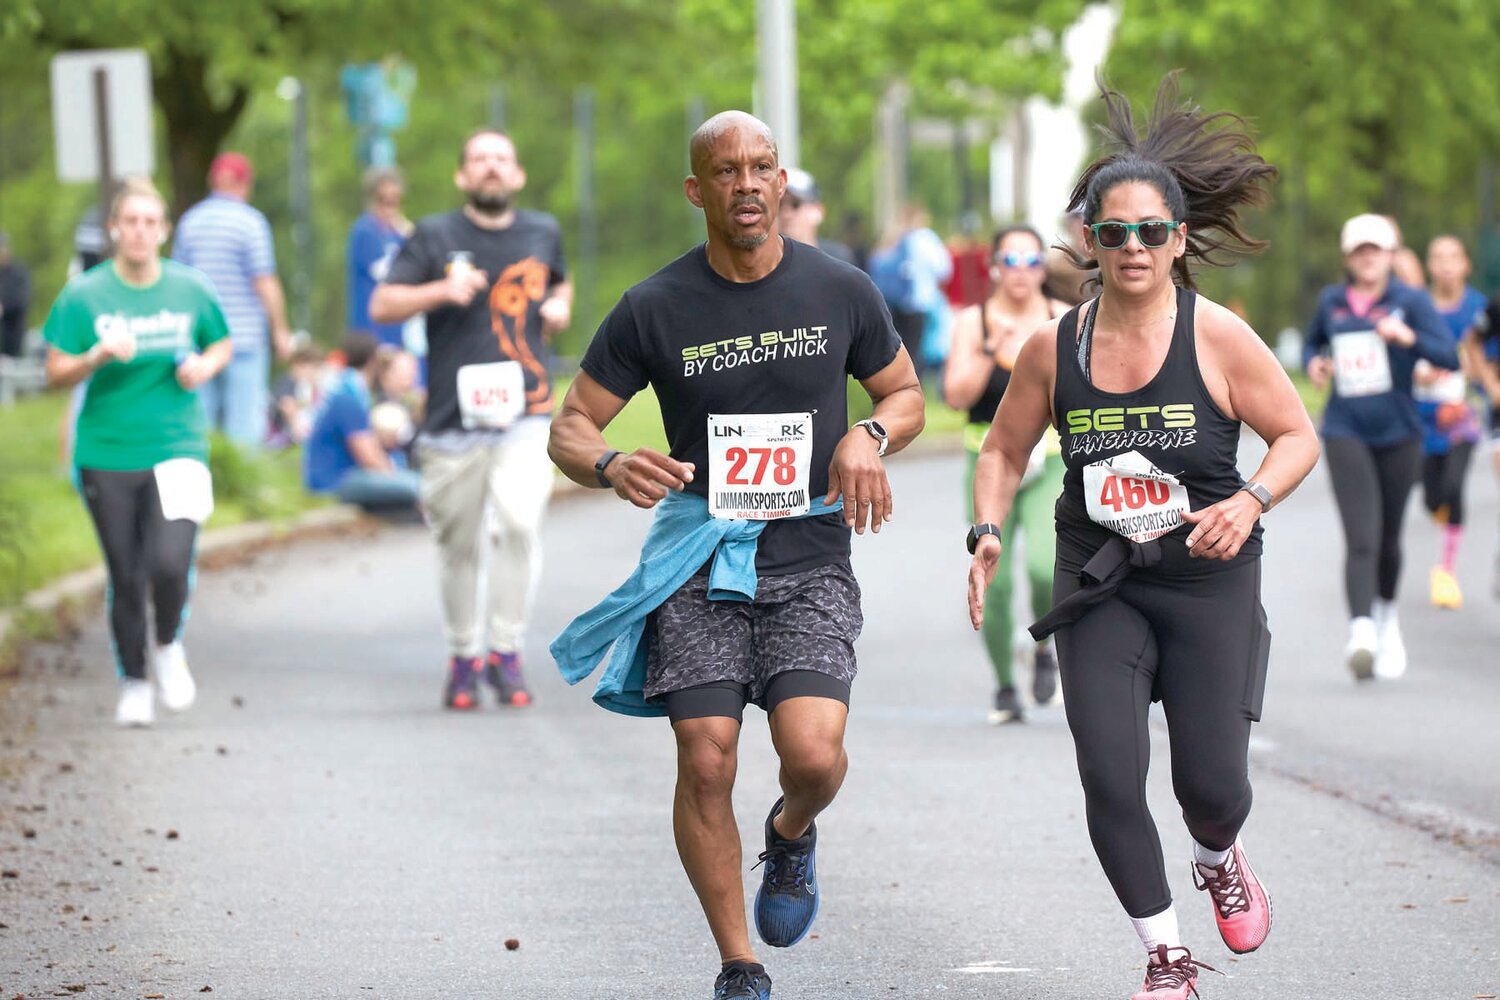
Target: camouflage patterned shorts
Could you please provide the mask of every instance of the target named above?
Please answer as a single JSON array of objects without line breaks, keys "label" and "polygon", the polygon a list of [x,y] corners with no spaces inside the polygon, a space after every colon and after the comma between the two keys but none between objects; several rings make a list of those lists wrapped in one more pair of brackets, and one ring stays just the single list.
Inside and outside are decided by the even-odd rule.
[{"label": "camouflage patterned shorts", "polygon": [[860,588],[848,564],[833,564],[805,572],[760,578],[754,602],[709,601],[707,575],[694,576],[652,613],[648,625],[648,668],[644,694],[648,699],[713,682],[730,681],[748,685],[750,702],[764,707],[765,686],[772,677],[787,671],[815,671],[851,685],[858,670],[853,646],[863,627]]}]

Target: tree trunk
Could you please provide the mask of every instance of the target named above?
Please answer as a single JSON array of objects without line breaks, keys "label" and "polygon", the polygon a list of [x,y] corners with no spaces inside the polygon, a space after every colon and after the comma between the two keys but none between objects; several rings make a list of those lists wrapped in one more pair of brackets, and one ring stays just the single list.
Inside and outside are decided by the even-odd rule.
[{"label": "tree trunk", "polygon": [[166,120],[173,217],[178,217],[208,193],[207,176],[210,165],[224,140],[234,128],[248,104],[249,90],[243,85],[234,86],[227,103],[216,106],[208,89],[207,58],[201,53],[186,53],[170,47],[164,59],[154,69],[155,98]]}]

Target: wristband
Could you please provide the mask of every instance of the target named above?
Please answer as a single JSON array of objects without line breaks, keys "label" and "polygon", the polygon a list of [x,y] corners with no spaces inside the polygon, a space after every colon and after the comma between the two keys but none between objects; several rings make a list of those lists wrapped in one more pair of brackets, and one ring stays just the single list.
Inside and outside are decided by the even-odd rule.
[{"label": "wristband", "polygon": [[598,481],[602,488],[613,489],[613,484],[605,477],[605,471],[610,462],[622,452],[612,449],[606,451],[594,464],[594,470]]}]

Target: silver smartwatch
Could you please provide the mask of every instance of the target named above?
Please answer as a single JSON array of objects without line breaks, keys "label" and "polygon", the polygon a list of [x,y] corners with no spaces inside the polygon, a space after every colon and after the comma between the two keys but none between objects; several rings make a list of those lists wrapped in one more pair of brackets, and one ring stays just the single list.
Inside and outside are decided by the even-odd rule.
[{"label": "silver smartwatch", "polygon": [[886,452],[889,443],[887,430],[879,422],[873,419],[865,419],[856,422],[854,426],[863,427],[878,443],[878,455],[883,456]]},{"label": "silver smartwatch", "polygon": [[1249,481],[1240,489],[1250,494],[1261,504],[1262,513],[1268,512],[1274,500],[1274,495],[1263,485],[1254,481]]}]

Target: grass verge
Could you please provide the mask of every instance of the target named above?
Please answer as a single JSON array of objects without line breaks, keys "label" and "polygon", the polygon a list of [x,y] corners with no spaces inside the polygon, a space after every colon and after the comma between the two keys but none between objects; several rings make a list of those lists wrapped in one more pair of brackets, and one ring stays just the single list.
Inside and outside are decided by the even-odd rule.
[{"label": "grass verge", "polygon": [[[23,399],[11,408],[0,410],[0,441],[4,441],[4,474],[0,478],[0,607],[13,606],[27,593],[67,573],[100,563],[100,555],[92,524],[73,485],[62,443],[62,430],[70,401],[66,392],[51,392]],[[300,485],[300,452],[251,454],[215,437],[210,461],[215,483],[216,511],[207,525],[209,529],[255,520],[282,520],[328,501],[306,495]]]}]

